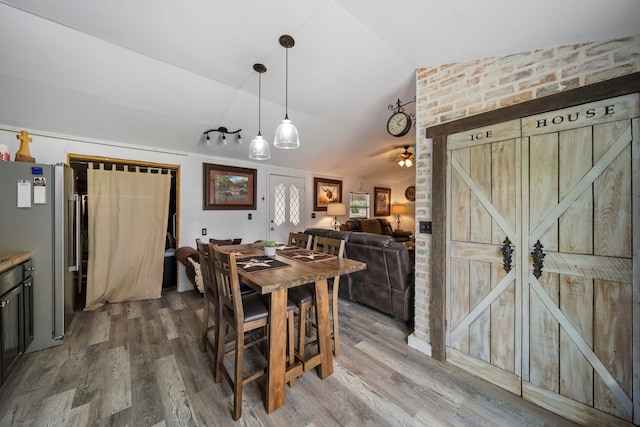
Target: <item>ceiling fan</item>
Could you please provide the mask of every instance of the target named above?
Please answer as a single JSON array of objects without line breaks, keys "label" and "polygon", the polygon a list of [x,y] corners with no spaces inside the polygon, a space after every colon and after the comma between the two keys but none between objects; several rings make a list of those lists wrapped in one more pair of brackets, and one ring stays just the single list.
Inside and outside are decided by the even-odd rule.
[{"label": "ceiling fan", "polygon": [[399,159],[396,163],[401,167],[409,167],[413,166],[414,160],[414,154],[408,151],[409,147],[409,145],[405,145],[404,147],[403,145],[404,151],[404,152],[399,155]]}]

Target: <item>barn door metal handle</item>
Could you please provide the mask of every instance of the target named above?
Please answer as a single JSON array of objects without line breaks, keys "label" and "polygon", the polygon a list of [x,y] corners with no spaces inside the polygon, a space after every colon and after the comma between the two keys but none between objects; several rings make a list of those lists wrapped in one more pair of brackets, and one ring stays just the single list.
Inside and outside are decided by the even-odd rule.
[{"label": "barn door metal handle", "polygon": [[503,267],[506,273],[510,272],[512,268],[512,257],[514,250],[510,240],[507,236],[503,242],[503,246],[502,246],[501,250],[503,257]]},{"label": "barn door metal handle", "polygon": [[544,248],[539,239],[534,246],[534,250],[531,254],[533,257],[533,274],[538,280],[542,274],[543,268],[543,261],[546,255],[544,254],[542,249]]}]

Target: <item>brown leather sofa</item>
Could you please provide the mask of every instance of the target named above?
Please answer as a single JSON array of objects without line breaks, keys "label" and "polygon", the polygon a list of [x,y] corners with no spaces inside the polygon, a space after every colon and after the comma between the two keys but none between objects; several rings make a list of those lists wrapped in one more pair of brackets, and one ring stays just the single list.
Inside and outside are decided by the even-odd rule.
[{"label": "brown leather sofa", "polygon": [[341,276],[340,281],[339,296],[361,303],[409,322],[413,322],[414,304],[414,266],[406,245],[395,241],[392,236],[364,232],[350,231],[338,231],[316,228],[309,228],[303,233],[318,236],[323,236],[345,240],[345,249],[344,256],[348,258],[366,262],[368,266],[365,270]]},{"label": "brown leather sofa", "polygon": [[409,241],[411,233],[410,231],[394,230],[388,220],[384,218],[374,218],[370,219],[350,219],[340,226],[340,231],[355,231],[364,232],[382,235],[392,236],[395,240],[400,242]]}]

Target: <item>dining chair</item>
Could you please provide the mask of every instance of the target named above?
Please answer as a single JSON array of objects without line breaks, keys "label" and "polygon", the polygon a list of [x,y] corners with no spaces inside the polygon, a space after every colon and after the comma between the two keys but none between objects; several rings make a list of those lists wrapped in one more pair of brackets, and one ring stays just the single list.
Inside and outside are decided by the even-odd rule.
[{"label": "dining chair", "polygon": [[308,234],[292,232],[289,233],[288,244],[290,246],[294,246],[306,249],[310,249],[313,235]]},{"label": "dining chair", "polygon": [[[328,290],[331,301],[332,334],[332,338],[334,346],[334,354],[337,358],[340,354],[339,347],[338,295],[340,277],[336,277],[328,280]],[[343,240],[319,236],[314,239],[313,250],[337,256],[339,258],[343,258],[345,245],[345,241]]]},{"label": "dining chair", "polygon": [[[209,257],[209,244],[203,242],[199,239],[196,239],[196,245],[199,261],[201,274],[203,282],[203,301],[204,299],[201,334],[202,334],[200,348],[202,352],[206,352],[208,343],[211,344],[215,355],[215,340],[213,343],[209,342],[208,337],[209,331],[214,330],[219,323],[215,316],[219,311],[216,309],[213,317],[215,322],[210,326],[210,306],[217,304],[217,292],[216,287],[213,281],[213,277],[212,264]],[[218,337],[216,332],[213,337]]]},{"label": "dining chair", "polygon": [[[217,246],[209,244],[209,254],[213,267],[213,275],[219,301],[218,306],[220,313],[217,317],[220,322],[216,329],[217,333],[214,376],[215,382],[220,383],[222,375],[233,389],[234,401],[232,417],[235,421],[240,418],[242,410],[242,390],[244,385],[257,379],[266,374],[268,366],[261,367],[245,375],[244,370],[244,351],[261,343],[268,343],[269,336],[268,319],[269,315],[268,302],[259,293],[241,294],[238,270],[234,253],[221,251]],[[287,355],[289,364],[293,364],[295,360],[293,311],[295,307],[291,303],[288,307],[287,317],[288,339]],[[234,364],[232,370],[228,370],[224,363],[224,357],[234,355]],[[289,386],[294,386],[292,380]]]},{"label": "dining chair", "polygon": [[[315,288],[313,283],[289,289],[288,295],[288,299],[296,305],[298,313],[297,350],[297,357],[305,363],[309,360],[306,354],[307,349],[312,346],[317,345],[317,335],[315,340],[308,342],[306,338],[312,338],[313,316],[313,308],[315,300],[314,292]],[[334,343],[334,356],[339,356],[338,302],[338,290],[339,276],[337,281],[332,278],[328,279],[329,296],[331,300],[332,326],[332,339]],[[342,259],[344,252],[344,240],[331,238],[320,236],[315,236],[313,243],[313,250],[319,252],[330,254]]]}]

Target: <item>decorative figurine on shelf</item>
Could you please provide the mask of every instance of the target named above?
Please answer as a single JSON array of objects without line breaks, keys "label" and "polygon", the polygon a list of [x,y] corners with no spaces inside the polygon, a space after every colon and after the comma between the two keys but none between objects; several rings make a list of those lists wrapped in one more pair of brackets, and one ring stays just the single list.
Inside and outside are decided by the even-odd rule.
[{"label": "decorative figurine on shelf", "polygon": [[16,154],[14,160],[20,162],[27,162],[34,163],[36,162],[35,158],[31,157],[28,144],[33,140],[29,137],[28,132],[23,130],[16,137],[21,141],[19,149]]}]

